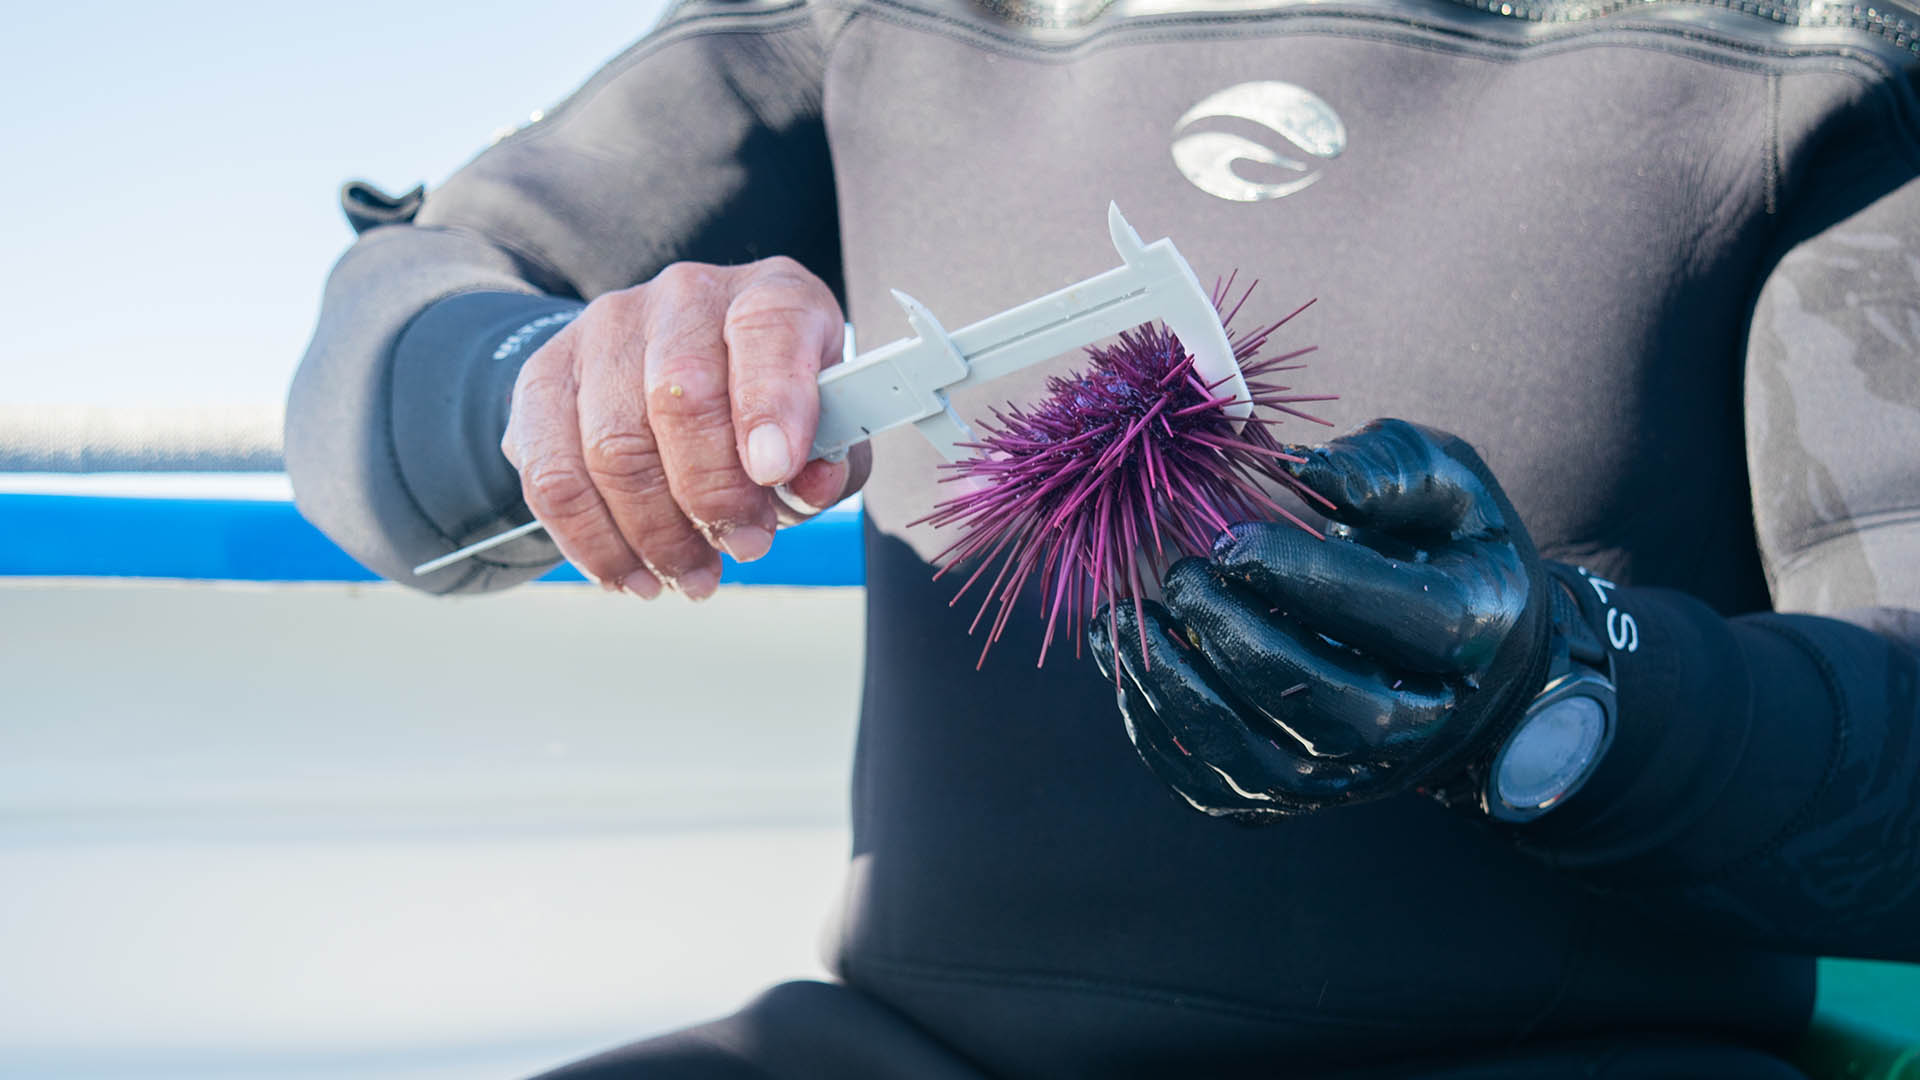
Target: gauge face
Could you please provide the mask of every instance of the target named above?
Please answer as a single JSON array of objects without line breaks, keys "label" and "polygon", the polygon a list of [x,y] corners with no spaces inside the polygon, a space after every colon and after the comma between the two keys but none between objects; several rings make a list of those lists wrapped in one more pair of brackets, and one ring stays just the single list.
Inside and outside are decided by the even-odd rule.
[{"label": "gauge face", "polygon": [[1596,762],[1606,742],[1609,724],[1608,712],[1598,698],[1577,692],[1544,705],[1527,718],[1495,761],[1489,812],[1502,820],[1523,820],[1545,812],[1579,786]]}]

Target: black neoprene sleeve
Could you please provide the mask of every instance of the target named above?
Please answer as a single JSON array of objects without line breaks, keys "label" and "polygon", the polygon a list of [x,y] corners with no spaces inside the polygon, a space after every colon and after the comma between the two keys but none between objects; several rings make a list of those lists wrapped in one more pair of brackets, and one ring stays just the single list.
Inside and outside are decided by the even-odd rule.
[{"label": "black neoprene sleeve", "polygon": [[1632,616],[1632,651],[1614,651],[1622,720],[1615,743],[1589,784],[1557,811],[1520,830],[1522,847],[1542,860],[1659,912],[1768,948],[1920,960],[1920,801],[1913,796],[1920,774],[1920,660],[1904,645],[1845,621],[1808,615],[1758,614],[1726,619],[1690,597],[1663,589],[1620,589],[1611,594],[1616,612]]},{"label": "black neoprene sleeve", "polygon": [[[320,414],[313,396],[302,393],[289,417],[286,464],[304,513],[318,520],[336,520],[344,505],[366,506],[387,523],[388,544],[353,544],[352,554],[382,576],[438,593],[502,588],[540,575],[559,561],[557,549],[539,533],[422,578],[412,574],[412,566],[530,519],[520,497],[518,477],[499,449],[515,378],[525,359],[567,324],[582,306],[579,302],[521,292],[460,292],[438,301],[404,324],[392,347],[360,381],[375,410],[349,415]],[[359,460],[340,461],[335,448],[349,440],[364,451]],[[303,382],[338,373],[314,368],[302,373]]]},{"label": "black neoprene sleeve", "polygon": [[[475,292],[458,294],[435,303],[409,323],[395,343],[390,380],[393,442],[402,483],[416,504],[456,544],[465,544],[499,531],[503,512],[514,524],[532,519],[522,502],[519,477],[499,448],[507,422],[513,384],[526,359],[567,325],[584,306],[576,300],[513,293]],[[510,561],[481,555],[494,588],[513,583],[514,578],[530,577],[559,561],[558,551],[543,537],[538,538],[545,551],[531,544]]]}]

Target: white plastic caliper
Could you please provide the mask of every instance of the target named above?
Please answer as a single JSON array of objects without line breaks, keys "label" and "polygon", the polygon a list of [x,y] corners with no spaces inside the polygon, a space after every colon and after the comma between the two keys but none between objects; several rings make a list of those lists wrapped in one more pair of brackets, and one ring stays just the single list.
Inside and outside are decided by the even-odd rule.
[{"label": "white plastic caliper", "polygon": [[[1220,395],[1233,397],[1224,410],[1238,420],[1250,414],[1251,398],[1212,300],[1169,238],[1145,245],[1114,203],[1108,204],[1108,228],[1122,265],[948,333],[924,305],[896,289],[892,294],[904,309],[915,336],[885,344],[826,369],[819,376],[820,418],[810,458],[836,460],[854,445],[903,424],[914,424],[949,461],[968,457],[971,432],[949,403],[950,392],[982,384],[1149,321],[1161,320],[1195,359],[1195,372]],[[543,528],[535,520],[415,567],[415,575],[427,574]]]}]

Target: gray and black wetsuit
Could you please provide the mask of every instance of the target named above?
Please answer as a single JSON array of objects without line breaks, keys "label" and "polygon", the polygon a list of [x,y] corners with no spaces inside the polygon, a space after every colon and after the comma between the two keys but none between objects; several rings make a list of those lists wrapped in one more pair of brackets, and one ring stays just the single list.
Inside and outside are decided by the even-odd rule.
[{"label": "gray and black wetsuit", "polygon": [[[1029,665],[1039,627],[1016,619],[982,675],[949,584],[928,581],[940,535],[904,527],[932,505],[934,453],[912,430],[879,438],[868,497],[868,671],[853,795],[855,848],[836,958],[842,986],[787,986],[720,1026],[629,1050],[569,1075],[716,1075],[1091,1076],[1306,1075],[1337,1068],[1537,1055],[1499,1075],[1793,1075],[1754,1052],[1790,1045],[1808,1018],[1815,953],[1920,959],[1920,17],[1897,7],[1678,0],[1620,5],[1377,0],[1037,3],[1019,0],[691,0],[544,119],[489,149],[416,206],[355,205],[364,234],[337,267],[290,406],[287,457],[302,510],[366,565],[404,582],[412,565],[524,519],[515,475],[496,449],[514,371],[585,299],[643,281],[674,259],[729,263],[787,253],[838,287],[866,343],[909,332],[887,289],[905,289],[954,327],[1111,265],[1102,212],[1115,199],[1147,237],[1172,236],[1204,278],[1237,270],[1275,316],[1318,296],[1288,341],[1320,346],[1310,385],[1340,392],[1339,422],[1398,415],[1459,433],[1505,483],[1544,554],[1607,574],[1650,629],[1622,678],[1623,706],[1664,720],[1614,751],[1589,792],[1514,836],[1412,797],[1247,829],[1193,814],[1136,761],[1090,662]],[[540,574],[558,556],[532,538],[415,583],[440,593],[498,589]],[[1070,359],[957,399],[963,415],[1028,394]]]}]

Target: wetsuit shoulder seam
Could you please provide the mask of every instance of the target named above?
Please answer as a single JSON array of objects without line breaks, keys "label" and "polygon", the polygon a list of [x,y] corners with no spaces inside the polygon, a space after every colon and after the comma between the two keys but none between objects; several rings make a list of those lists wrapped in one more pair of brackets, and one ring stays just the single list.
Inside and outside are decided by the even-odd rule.
[{"label": "wetsuit shoulder seam", "polygon": [[1794,544],[1780,559],[1776,572],[1777,576],[1787,576],[1813,559],[1826,547],[1867,533],[1920,524],[1920,506],[1875,511],[1832,520],[1802,529],[1802,542]]},{"label": "wetsuit shoulder seam", "polygon": [[751,10],[685,12],[696,4],[687,2],[671,11],[658,27],[602,66],[589,81],[549,111],[543,119],[508,135],[503,141],[534,141],[569,116],[577,104],[591,99],[616,82],[638,63],[668,46],[703,37],[736,34],[770,35],[797,28],[807,28],[811,20],[808,0],[797,1]]}]

